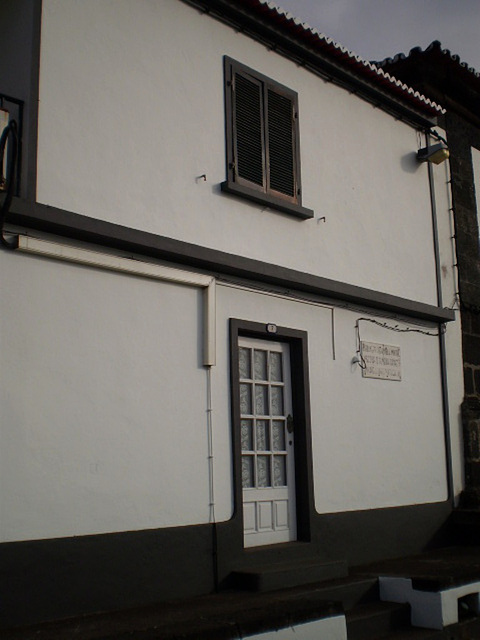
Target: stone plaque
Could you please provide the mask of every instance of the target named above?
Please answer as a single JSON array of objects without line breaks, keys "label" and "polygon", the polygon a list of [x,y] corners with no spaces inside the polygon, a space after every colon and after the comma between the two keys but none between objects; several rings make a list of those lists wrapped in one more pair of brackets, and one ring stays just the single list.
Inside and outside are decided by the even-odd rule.
[{"label": "stone plaque", "polygon": [[364,366],[363,371],[363,377],[400,381],[401,379],[401,366],[400,347],[376,343],[367,342],[361,341],[361,352]]}]

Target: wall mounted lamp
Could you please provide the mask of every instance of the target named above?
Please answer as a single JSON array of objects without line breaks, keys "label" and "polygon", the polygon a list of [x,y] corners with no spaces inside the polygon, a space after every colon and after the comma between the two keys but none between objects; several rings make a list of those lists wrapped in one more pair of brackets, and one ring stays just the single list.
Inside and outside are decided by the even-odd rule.
[{"label": "wall mounted lamp", "polygon": [[442,142],[436,144],[428,147],[421,148],[417,153],[417,160],[420,162],[428,162],[436,164],[440,164],[448,158],[450,154],[449,150],[446,144]]}]

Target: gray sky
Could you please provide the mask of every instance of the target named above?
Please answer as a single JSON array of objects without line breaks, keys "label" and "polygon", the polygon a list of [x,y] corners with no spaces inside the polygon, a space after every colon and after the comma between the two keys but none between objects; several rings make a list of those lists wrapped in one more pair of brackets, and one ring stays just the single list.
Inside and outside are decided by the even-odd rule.
[{"label": "gray sky", "polygon": [[434,40],[440,40],[443,47],[460,56],[461,60],[480,72],[480,0],[274,0],[275,3],[367,60],[380,60],[398,53],[408,53],[411,48],[418,46],[424,49]]}]

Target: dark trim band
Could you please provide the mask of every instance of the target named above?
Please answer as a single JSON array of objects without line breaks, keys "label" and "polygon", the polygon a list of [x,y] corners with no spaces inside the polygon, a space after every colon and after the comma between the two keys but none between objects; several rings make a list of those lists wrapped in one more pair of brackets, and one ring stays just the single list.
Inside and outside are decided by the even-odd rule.
[{"label": "dark trim band", "polygon": [[158,235],[41,204],[14,198],[10,210],[9,223],[82,241],[165,260],[215,273],[219,273],[321,296],[325,298],[436,323],[443,323],[455,320],[454,311],[353,285],[241,256],[203,247]]},{"label": "dark trim band", "polygon": [[[2,591],[2,611],[0,629],[85,614],[144,606],[151,603],[191,597],[214,591],[212,533],[214,525],[204,525],[81,536],[63,538],[0,543],[0,581],[7,586]],[[426,549],[442,547],[454,543],[448,523],[451,508],[448,502],[322,515],[314,514],[312,525],[312,544],[292,543],[244,551],[238,548],[238,528],[234,519],[218,524],[220,583],[228,588],[232,571],[255,569],[270,563],[328,563],[340,559],[347,560],[350,567],[386,558],[414,554]]]}]

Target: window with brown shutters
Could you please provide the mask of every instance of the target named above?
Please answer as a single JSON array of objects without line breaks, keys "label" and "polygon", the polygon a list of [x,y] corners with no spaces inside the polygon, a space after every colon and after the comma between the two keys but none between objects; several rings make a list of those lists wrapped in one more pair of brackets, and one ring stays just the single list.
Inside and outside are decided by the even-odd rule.
[{"label": "window with brown shutters", "polygon": [[222,190],[260,203],[304,219],[313,217],[313,211],[302,206],[301,201],[298,110],[297,93],[231,59],[225,57],[225,91],[227,143],[227,181],[222,184]]}]

